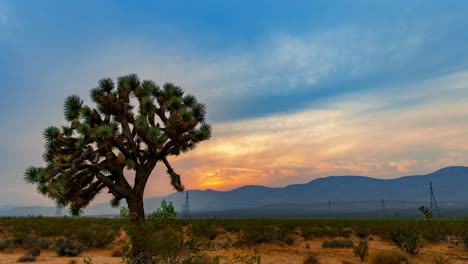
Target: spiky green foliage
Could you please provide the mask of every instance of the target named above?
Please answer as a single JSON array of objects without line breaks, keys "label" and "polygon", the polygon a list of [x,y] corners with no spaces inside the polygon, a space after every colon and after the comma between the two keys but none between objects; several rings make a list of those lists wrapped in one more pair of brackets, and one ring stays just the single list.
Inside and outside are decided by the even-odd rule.
[{"label": "spiky green foliage", "polygon": [[[46,129],[43,134],[46,143],[44,157],[46,167],[28,167],[25,172],[25,181],[36,185],[39,192],[55,200],[59,206],[69,206],[73,214],[78,214],[102,190],[106,188],[113,194],[112,205],[117,206],[122,199],[132,200],[136,195],[141,197],[148,179],[156,164],[160,161],[165,165],[173,186],[178,192],[184,189],[180,177],[171,166],[167,158],[194,149],[200,142],[210,138],[211,128],[205,121],[206,109],[191,95],[185,95],[181,88],[170,83],[164,85],[162,89],[151,80],[140,81],[137,75],[132,74],[118,78],[116,83],[110,78],[100,80],[97,87],[91,90],[90,96],[96,107],[84,105],[83,101],[76,95],[70,96],[65,100],[64,109],[65,118],[69,123],[61,128],[52,126]],[[134,181],[130,183],[124,175],[124,169],[134,170]]]}]

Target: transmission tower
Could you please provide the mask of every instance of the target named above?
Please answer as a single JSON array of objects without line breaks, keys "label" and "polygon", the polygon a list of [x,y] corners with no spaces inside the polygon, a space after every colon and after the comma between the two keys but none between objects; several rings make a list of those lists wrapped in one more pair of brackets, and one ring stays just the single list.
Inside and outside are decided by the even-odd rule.
[{"label": "transmission tower", "polygon": [[328,211],[329,215],[330,218],[332,213],[331,208],[331,200],[329,200],[328,205],[328,210],[329,212]]},{"label": "transmission tower", "polygon": [[56,217],[62,217],[62,207],[58,206],[56,208]]},{"label": "transmission tower", "polygon": [[186,196],[185,203],[183,207],[183,214],[184,218],[188,219],[192,218],[191,217],[189,202],[189,193],[190,192],[186,191]]},{"label": "transmission tower", "polygon": [[440,211],[435,197],[432,185],[432,182],[429,182],[430,190],[430,210],[433,212],[438,212]]}]

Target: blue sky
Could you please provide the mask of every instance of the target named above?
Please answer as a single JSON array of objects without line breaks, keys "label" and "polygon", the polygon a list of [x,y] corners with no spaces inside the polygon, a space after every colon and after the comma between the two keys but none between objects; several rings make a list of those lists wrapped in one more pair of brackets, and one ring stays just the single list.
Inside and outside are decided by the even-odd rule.
[{"label": "blue sky", "polygon": [[[467,137],[468,61],[468,22],[466,18],[468,3],[463,1],[170,1],[17,1],[0,0],[0,77],[2,81],[0,103],[0,178],[3,182],[0,193],[0,200],[10,204],[50,203],[33,192],[34,188],[22,183],[22,171],[29,165],[41,165],[42,143],[41,133],[46,126],[64,123],[61,112],[64,98],[73,93],[85,98],[100,78],[118,76],[133,72],[159,83],[172,82],[180,85],[207,104],[209,121],[214,124],[214,137],[206,146],[202,144],[194,153],[175,161],[185,175],[188,186],[194,188],[230,189],[243,184],[287,185],[329,175],[356,174],[385,178],[420,173],[427,173],[444,166],[466,164]],[[165,176],[157,171],[147,196],[170,193]]]}]

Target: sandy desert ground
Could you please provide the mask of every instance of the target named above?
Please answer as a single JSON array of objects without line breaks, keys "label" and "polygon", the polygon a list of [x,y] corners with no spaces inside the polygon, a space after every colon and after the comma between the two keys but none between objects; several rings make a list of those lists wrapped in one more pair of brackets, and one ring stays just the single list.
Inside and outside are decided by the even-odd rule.
[{"label": "sandy desert ground", "polygon": [[[292,246],[287,246],[276,244],[265,244],[254,247],[261,257],[261,263],[268,264],[278,264],[282,263],[301,264],[306,256],[310,253],[317,253],[322,264],[341,264],[344,259],[352,263],[370,263],[367,261],[361,262],[358,258],[353,255],[352,249],[326,249],[321,247],[324,239],[320,239],[305,241],[300,239]],[[94,263],[104,263],[113,264],[122,263],[121,257],[111,257],[111,250],[93,250],[86,251],[77,257],[59,257],[52,251],[43,251],[41,255],[37,259],[36,263],[52,264],[66,264],[73,259],[80,263],[84,263],[84,257],[90,257]],[[416,263],[432,263],[431,258],[434,252],[443,253],[454,254],[468,258],[468,253],[464,251],[461,247],[448,243],[438,243],[440,244],[427,245],[416,259]],[[370,255],[380,250],[390,250],[395,249],[394,245],[377,237],[373,237],[369,243]],[[250,255],[254,254],[254,249],[236,249],[232,248],[227,250],[219,250],[210,253],[215,255],[232,256],[235,254],[246,255]],[[19,251],[13,252],[4,252],[0,253],[0,263],[18,263],[17,260],[25,252]],[[468,263],[468,260],[452,259],[450,263],[457,264]]]}]

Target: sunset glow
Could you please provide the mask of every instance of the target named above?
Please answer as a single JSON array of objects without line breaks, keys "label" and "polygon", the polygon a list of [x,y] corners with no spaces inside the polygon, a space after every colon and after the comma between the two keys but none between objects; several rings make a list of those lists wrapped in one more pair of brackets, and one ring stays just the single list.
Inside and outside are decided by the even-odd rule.
[{"label": "sunset glow", "polygon": [[[169,82],[179,85],[207,107],[207,121],[213,128],[212,139],[202,143],[193,151],[169,158],[174,170],[181,175],[185,189],[229,190],[246,185],[261,185],[276,187],[308,182],[317,178],[335,175],[361,175],[386,179],[409,175],[429,173],[447,166],[468,164],[468,62],[466,30],[468,26],[466,19],[467,4],[392,3],[318,3],[310,2],[263,5],[234,0],[229,8],[190,3],[155,2],[144,8],[138,5],[93,3],[93,8],[85,3],[62,4],[34,1],[30,5],[8,0],[0,2],[0,32],[2,92],[1,105],[0,177],[3,182],[0,197],[7,204],[51,204],[50,200],[39,195],[34,188],[25,184],[22,175],[26,165],[41,165],[44,141],[41,133],[47,126],[64,124],[62,100],[74,93],[90,103],[89,92],[101,78],[136,73],[143,79],[155,80],[159,85]],[[173,193],[164,164],[157,164],[145,192],[146,198]],[[108,200],[104,190],[96,202]],[[18,198],[16,189],[28,194]]]}]

